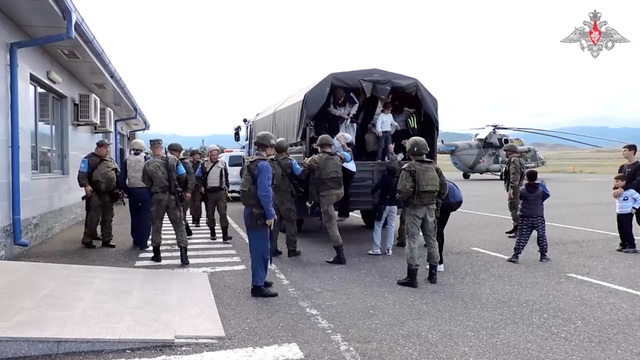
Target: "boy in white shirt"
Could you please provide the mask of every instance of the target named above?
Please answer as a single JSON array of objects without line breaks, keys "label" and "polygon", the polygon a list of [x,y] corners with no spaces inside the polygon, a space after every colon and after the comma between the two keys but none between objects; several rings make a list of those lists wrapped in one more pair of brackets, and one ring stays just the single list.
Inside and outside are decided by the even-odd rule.
[{"label": "boy in white shirt", "polygon": [[[636,248],[635,239],[633,233],[633,216],[640,207],[640,194],[633,189],[626,189],[616,199],[617,226],[620,239],[620,245],[616,250],[620,252],[629,253],[638,253]],[[627,178],[625,174],[619,174],[614,177],[614,191],[617,189],[624,189]]]},{"label": "boy in white shirt", "polygon": [[382,113],[378,117],[375,124],[376,130],[378,137],[378,161],[384,161],[386,157],[389,146],[391,143],[392,127],[398,127],[398,125],[395,121],[391,113],[392,105],[390,102],[386,102],[383,106]]}]

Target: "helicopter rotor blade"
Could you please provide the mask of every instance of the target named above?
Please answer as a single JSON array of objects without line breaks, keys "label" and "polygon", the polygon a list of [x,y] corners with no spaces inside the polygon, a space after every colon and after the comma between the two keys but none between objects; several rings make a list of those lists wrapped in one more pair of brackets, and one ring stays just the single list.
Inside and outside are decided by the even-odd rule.
[{"label": "helicopter rotor blade", "polygon": [[546,136],[560,139],[568,141],[585,145],[598,148],[602,148],[602,146],[597,145],[584,142],[568,138],[555,135],[552,135],[534,131],[519,129],[518,131]]},{"label": "helicopter rotor blade", "polygon": [[[500,129],[504,130],[525,131],[525,130],[534,131],[540,131],[552,133],[564,134],[582,137],[595,139],[614,142],[619,143],[626,144],[631,142],[618,140],[599,137],[568,132],[555,130],[551,130],[532,128],[521,128],[515,127],[509,128],[505,127]],[[545,135],[544,133],[539,135]]]}]

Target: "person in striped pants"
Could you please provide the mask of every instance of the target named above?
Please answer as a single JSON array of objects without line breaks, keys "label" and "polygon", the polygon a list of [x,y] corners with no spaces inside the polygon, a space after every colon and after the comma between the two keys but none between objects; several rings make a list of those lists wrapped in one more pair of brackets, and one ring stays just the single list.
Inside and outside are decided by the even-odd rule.
[{"label": "person in striped pants", "polygon": [[547,255],[548,245],[546,235],[546,225],[544,215],[544,202],[551,196],[544,182],[537,182],[538,174],[536,170],[530,170],[525,173],[527,181],[519,191],[520,204],[518,212],[519,218],[517,237],[513,255],[506,260],[513,263],[518,263],[520,255],[526,246],[533,231],[537,231],[537,242],[540,254],[540,262],[547,262],[551,260]]}]

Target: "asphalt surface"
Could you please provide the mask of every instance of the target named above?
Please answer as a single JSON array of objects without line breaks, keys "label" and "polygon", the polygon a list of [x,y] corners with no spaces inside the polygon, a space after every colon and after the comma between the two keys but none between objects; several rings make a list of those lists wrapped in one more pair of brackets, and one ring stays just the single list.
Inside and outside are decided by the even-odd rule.
[{"label": "asphalt surface", "polygon": [[[277,270],[271,270],[268,277],[281,296],[270,299],[250,298],[250,266],[247,244],[240,233],[232,227],[233,247],[247,269],[239,271],[223,271],[210,274],[211,285],[227,336],[217,344],[168,347],[106,353],[66,354],[55,357],[67,359],[138,359],[240,348],[296,343],[307,359],[639,359],[640,353],[635,344],[635,334],[640,333],[640,279],[640,256],[615,252],[617,244],[614,201],[611,195],[612,180],[610,176],[588,175],[543,175],[552,196],[545,204],[550,263],[540,263],[534,234],[518,264],[507,263],[504,257],[510,255],[515,242],[503,233],[511,227],[504,190],[500,181],[494,176],[476,176],[464,181],[459,173],[446,173],[460,187],[464,196],[463,208],[453,214],[446,229],[445,272],[438,273],[438,285],[427,284],[424,267],[419,272],[420,287],[416,289],[399,287],[395,282],[406,275],[405,250],[395,246],[393,256],[369,256],[372,235],[356,214],[340,226],[347,258],[347,266],[328,265],[323,261],[334,254],[325,231],[316,220],[309,220],[298,237],[302,257],[290,259],[282,256],[274,259]],[[139,252],[129,248],[128,213],[119,205],[116,237],[117,249],[86,250],[79,247],[81,224],[30,250],[17,260],[133,267]],[[241,203],[229,203],[229,214],[234,223],[243,229]],[[280,248],[284,248],[284,235],[280,236]]]}]

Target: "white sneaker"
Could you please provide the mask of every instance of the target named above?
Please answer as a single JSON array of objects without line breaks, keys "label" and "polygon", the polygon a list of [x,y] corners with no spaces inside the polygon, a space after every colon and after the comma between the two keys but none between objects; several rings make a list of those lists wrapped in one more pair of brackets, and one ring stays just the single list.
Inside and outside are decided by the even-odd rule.
[{"label": "white sneaker", "polygon": [[437,268],[437,271],[440,272],[444,272],[444,264],[439,264]]},{"label": "white sneaker", "polygon": [[379,250],[369,250],[368,253],[370,255],[382,255],[382,252]]},{"label": "white sneaker", "polygon": [[385,254],[388,256],[391,256],[392,254],[392,249],[390,248],[388,249],[387,249]]}]

